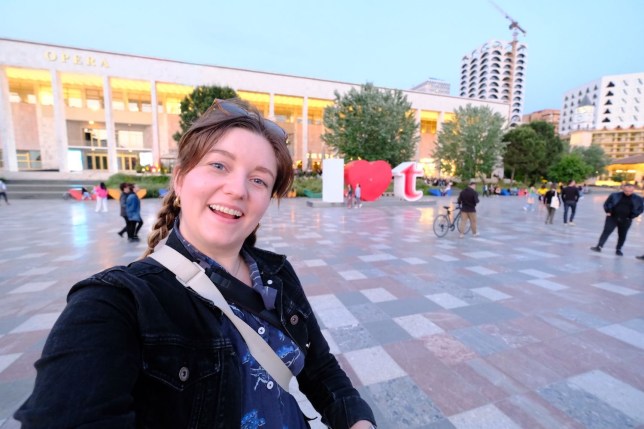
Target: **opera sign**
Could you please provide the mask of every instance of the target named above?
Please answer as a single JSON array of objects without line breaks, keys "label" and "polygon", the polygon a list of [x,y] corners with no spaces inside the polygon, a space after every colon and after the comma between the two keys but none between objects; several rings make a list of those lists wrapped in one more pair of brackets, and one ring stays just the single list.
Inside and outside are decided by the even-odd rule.
[{"label": "opera sign", "polygon": [[416,190],[416,178],[423,175],[423,170],[414,162],[406,162],[402,163],[392,170],[389,164],[385,161],[375,161],[371,162],[363,160],[349,162],[345,167],[344,172],[345,183],[349,184],[355,189],[356,185],[360,183],[361,191],[361,199],[364,201],[374,201],[380,197],[386,190],[392,179],[392,172],[394,179],[394,193],[396,197],[404,199],[408,201],[415,201],[421,198],[424,193]]}]

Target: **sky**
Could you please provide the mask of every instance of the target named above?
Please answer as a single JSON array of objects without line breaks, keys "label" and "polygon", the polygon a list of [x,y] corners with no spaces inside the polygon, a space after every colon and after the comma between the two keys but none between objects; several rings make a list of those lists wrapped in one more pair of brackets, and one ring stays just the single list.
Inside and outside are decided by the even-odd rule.
[{"label": "sky", "polygon": [[305,0],[185,0],[180,2],[163,0],[87,0],[83,2],[68,0],[0,0],[0,38],[4,38],[119,53],[361,84],[368,82],[385,88],[408,89],[432,77],[451,83],[451,95],[458,96],[462,57],[491,39],[512,40],[508,15],[526,31],[519,39],[528,45],[525,84],[524,113],[561,107],[564,92],[606,75],[644,72],[644,0],[495,0],[498,8],[489,0],[380,0],[325,0],[312,2]]}]

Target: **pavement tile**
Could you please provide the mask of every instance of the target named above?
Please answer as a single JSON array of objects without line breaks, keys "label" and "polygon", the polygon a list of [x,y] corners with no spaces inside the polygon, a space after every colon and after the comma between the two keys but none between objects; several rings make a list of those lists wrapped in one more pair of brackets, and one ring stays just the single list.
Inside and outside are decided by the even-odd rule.
[{"label": "pavement tile", "polygon": [[518,394],[497,402],[496,406],[515,422],[519,424],[522,428],[537,429],[584,429],[584,426],[548,402],[543,398],[533,392],[527,392],[522,394]]},{"label": "pavement tile", "polygon": [[461,413],[450,417],[450,420],[457,429],[521,429],[521,427],[506,415],[493,404],[489,404],[484,406]]},{"label": "pavement tile", "polygon": [[638,390],[632,386],[617,379],[599,370],[595,370],[571,378],[568,380],[570,384],[580,388],[591,394],[625,414],[640,424],[644,424],[644,392]]},{"label": "pavement tile", "polygon": [[383,414],[384,420],[379,421],[379,427],[390,428],[398,427],[411,428],[425,427],[427,425],[445,420],[445,417],[432,401],[408,376],[370,385],[365,387],[371,397]]},{"label": "pavement tile", "polygon": [[581,388],[569,382],[563,380],[543,388],[538,391],[543,398],[582,424],[585,428],[592,429],[621,428],[619,429],[634,428],[640,423]]},{"label": "pavement tile", "polygon": [[483,303],[481,304],[451,309],[452,311],[473,324],[481,324],[492,323],[512,319],[520,316],[520,314],[513,310],[497,303]]}]

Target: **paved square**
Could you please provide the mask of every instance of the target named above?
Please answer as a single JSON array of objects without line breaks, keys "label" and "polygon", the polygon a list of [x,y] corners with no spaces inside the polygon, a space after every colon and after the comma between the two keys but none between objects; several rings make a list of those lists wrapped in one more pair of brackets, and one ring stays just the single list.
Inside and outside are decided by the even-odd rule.
[{"label": "paved square", "polygon": [[[305,199],[289,199],[271,207],[260,225],[258,245],[287,255],[297,271],[332,351],[376,413],[380,428],[465,429],[639,428],[644,427],[644,275],[644,263],[633,257],[644,253],[644,219],[633,221],[622,257],[615,256],[616,231],[609,239],[602,254],[589,251],[601,233],[604,217],[601,206],[608,193],[600,191],[588,195],[579,203],[574,228],[562,226],[562,211],[557,211],[554,225],[544,225],[545,209],[539,206],[533,214],[522,210],[524,199],[513,197],[483,198],[478,209],[479,237],[459,239],[457,231],[439,239],[432,232],[432,219],[449,198],[431,197],[423,207],[390,200],[364,204],[361,209],[307,207]],[[126,264],[139,257],[145,245],[129,243],[115,233],[123,227],[116,201],[109,200],[109,213],[95,213],[92,202],[13,200],[12,205],[0,207],[3,236],[0,252],[0,429],[17,428],[10,416],[30,393],[35,375],[34,366],[50,328],[65,305],[65,296],[74,283],[109,266]],[[142,200],[145,230],[153,224],[160,200]],[[309,416],[314,413],[304,396],[295,395]],[[322,429],[318,419],[312,428]]]}]

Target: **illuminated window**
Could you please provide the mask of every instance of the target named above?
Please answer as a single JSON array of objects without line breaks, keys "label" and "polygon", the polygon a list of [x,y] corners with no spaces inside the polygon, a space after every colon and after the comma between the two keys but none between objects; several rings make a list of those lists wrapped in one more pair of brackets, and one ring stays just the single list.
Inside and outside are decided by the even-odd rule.
[{"label": "illuminated window", "polygon": [[117,143],[120,148],[133,149],[138,149],[143,148],[143,132],[139,131],[133,131],[119,130],[117,133]]}]

